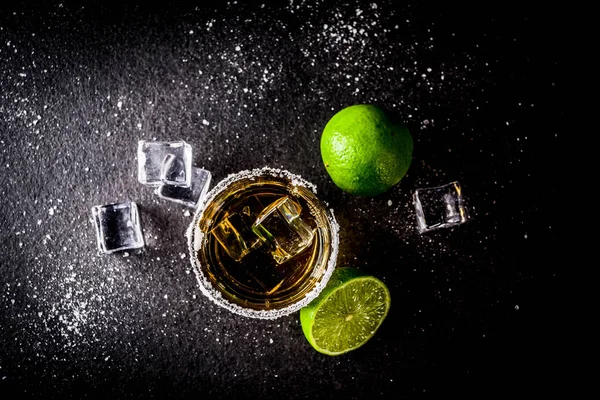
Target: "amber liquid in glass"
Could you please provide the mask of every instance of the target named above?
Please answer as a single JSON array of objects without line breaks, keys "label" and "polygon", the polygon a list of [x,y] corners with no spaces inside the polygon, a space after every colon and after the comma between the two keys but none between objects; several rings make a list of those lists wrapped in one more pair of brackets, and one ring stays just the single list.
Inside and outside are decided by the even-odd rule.
[{"label": "amber liquid in glass", "polygon": [[[300,300],[318,283],[325,271],[331,251],[331,228],[325,207],[309,188],[294,185],[285,178],[260,176],[234,182],[214,198],[205,208],[197,226],[202,233],[201,245],[195,253],[201,269],[223,298],[242,307],[257,310],[267,310],[283,308]],[[295,229],[290,236],[297,241],[289,243],[302,250],[291,256],[286,246],[278,246],[278,240],[260,240],[260,228],[252,225],[266,208],[277,203],[289,206],[280,214],[289,215],[285,211],[290,209],[292,214],[297,211],[297,218],[305,239],[299,245]],[[288,235],[287,226],[280,216],[265,219],[264,223],[273,237],[285,239]]]}]

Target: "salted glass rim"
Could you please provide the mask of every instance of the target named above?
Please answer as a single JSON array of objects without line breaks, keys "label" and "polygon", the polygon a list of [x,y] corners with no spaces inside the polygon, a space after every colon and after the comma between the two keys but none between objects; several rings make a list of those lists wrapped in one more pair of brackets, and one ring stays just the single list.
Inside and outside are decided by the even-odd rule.
[{"label": "salted glass rim", "polygon": [[269,167],[262,167],[230,174],[214,186],[199,203],[192,222],[189,226],[186,234],[188,241],[188,247],[191,263],[201,291],[204,295],[216,304],[236,314],[248,317],[262,319],[275,319],[290,314],[299,310],[319,295],[329,280],[336,264],[339,245],[339,226],[335,218],[333,210],[324,202],[326,214],[330,226],[331,240],[331,250],[323,276],[309,292],[300,300],[283,308],[267,310],[257,310],[243,307],[228,300],[215,288],[202,270],[196,256],[196,252],[200,249],[202,238],[206,234],[199,229],[197,224],[208,204],[233,183],[242,179],[249,179],[261,176],[270,176],[289,180],[293,186],[299,186],[309,189],[316,195],[317,191],[316,186],[303,178],[286,170]]}]

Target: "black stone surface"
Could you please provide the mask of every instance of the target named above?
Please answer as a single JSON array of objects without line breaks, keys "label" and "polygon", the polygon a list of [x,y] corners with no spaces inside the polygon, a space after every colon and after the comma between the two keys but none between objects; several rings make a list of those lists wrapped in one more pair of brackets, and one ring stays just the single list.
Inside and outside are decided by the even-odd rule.
[{"label": "black stone surface", "polygon": [[[304,399],[537,397],[563,388],[563,255],[560,175],[565,133],[563,106],[565,37],[558,11],[520,8],[395,5],[389,2],[291,2],[246,4],[239,2],[107,6],[60,3],[3,3],[0,8],[0,398],[227,398]],[[194,146],[194,164],[212,171],[214,183],[241,169],[268,166],[285,168],[318,185],[319,196],[332,207],[342,228],[338,265],[359,267],[386,282],[393,298],[391,312],[373,339],[358,350],[334,358],[315,352],[304,338],[297,313],[272,321],[248,319],[220,309],[201,295],[188,259],[184,233],[192,218],[182,206],[160,199],[136,180],[136,144],[139,139],[184,140]],[[342,193],[330,180],[319,157],[319,138],[328,119],[342,107],[359,103],[377,104],[407,123],[415,141],[414,159],[407,176],[389,192],[369,199]],[[459,227],[418,235],[411,196],[416,188],[446,183],[459,179],[472,207],[472,220]],[[90,207],[131,199],[139,205],[146,247],[140,250],[106,256],[97,254]]]}]

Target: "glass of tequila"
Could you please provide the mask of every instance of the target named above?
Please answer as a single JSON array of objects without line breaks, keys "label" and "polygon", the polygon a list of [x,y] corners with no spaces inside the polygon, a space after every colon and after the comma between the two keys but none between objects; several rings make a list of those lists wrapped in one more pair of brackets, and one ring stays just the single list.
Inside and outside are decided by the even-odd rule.
[{"label": "glass of tequila", "polygon": [[339,227],[332,212],[316,195],[315,186],[296,175],[284,170],[265,167],[259,169],[249,170],[230,175],[211,189],[199,204],[187,234],[191,262],[202,293],[217,304],[233,312],[247,317],[272,319],[293,313],[306,305],[322,291],[335,267],[339,244]]}]

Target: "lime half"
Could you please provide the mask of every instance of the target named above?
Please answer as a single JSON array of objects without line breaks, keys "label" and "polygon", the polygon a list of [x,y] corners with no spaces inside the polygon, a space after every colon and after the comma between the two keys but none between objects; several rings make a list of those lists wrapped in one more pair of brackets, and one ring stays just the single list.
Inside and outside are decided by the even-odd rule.
[{"label": "lime half", "polygon": [[300,320],[304,334],[308,341],[317,351],[329,355],[339,355],[359,348],[372,338],[387,315],[391,302],[389,290],[383,282],[372,276],[366,275],[356,268],[347,267],[335,269],[326,286],[317,298],[300,310]]}]

